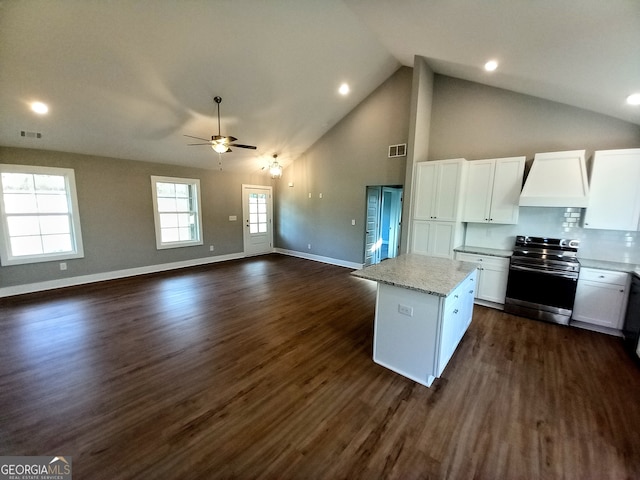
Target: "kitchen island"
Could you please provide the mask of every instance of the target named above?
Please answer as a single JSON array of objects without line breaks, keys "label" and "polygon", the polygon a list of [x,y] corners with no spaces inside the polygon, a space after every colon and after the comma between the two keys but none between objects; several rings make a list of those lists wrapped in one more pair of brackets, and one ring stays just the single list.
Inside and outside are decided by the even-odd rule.
[{"label": "kitchen island", "polygon": [[474,263],[413,254],[407,254],[352,272],[352,275],[378,282],[374,327],[373,361],[378,364],[428,387],[443,371],[471,322],[476,280],[476,267]]}]

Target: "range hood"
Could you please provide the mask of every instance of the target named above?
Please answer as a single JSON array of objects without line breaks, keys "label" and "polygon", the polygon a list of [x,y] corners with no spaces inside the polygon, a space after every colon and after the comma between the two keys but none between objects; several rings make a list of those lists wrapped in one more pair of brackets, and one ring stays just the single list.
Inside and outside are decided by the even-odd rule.
[{"label": "range hood", "polygon": [[585,160],[585,150],[544,153],[536,154],[531,168],[522,190],[519,202],[520,206],[551,207],[577,207],[584,208],[588,206],[588,181]]}]

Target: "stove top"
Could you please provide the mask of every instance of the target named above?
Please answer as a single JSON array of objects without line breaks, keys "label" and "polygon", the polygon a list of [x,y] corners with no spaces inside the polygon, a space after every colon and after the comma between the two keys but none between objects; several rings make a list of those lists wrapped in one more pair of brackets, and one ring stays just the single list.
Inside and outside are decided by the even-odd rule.
[{"label": "stove top", "polygon": [[577,253],[579,245],[579,240],[571,239],[563,239],[543,237],[521,236],[517,236],[511,261],[512,264],[534,266],[551,270],[562,270],[579,271],[579,262],[577,258]]},{"label": "stove top", "polygon": [[517,236],[514,248],[514,255],[536,256],[561,259],[576,258],[579,245],[579,240],[573,239],[564,239],[544,237],[522,236]]}]

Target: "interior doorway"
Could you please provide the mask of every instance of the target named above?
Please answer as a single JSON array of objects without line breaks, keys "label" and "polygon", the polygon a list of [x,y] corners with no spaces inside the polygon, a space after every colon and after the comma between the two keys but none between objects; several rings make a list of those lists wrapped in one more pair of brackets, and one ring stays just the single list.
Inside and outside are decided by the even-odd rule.
[{"label": "interior doorway", "polygon": [[387,258],[394,258],[399,254],[403,193],[403,188],[399,186],[368,186],[366,192],[366,212],[364,266],[375,264]]}]

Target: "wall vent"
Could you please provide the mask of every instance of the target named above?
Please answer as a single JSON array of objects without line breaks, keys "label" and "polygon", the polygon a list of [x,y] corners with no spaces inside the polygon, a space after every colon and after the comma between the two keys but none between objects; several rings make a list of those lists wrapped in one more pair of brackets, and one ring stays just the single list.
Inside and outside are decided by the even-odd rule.
[{"label": "wall vent", "polygon": [[388,152],[388,156],[389,158],[406,156],[406,143],[404,144],[390,145],[389,148]]},{"label": "wall vent", "polygon": [[28,138],[35,138],[39,139],[42,138],[42,134],[40,132],[36,132],[21,130],[20,135],[21,137]]}]

